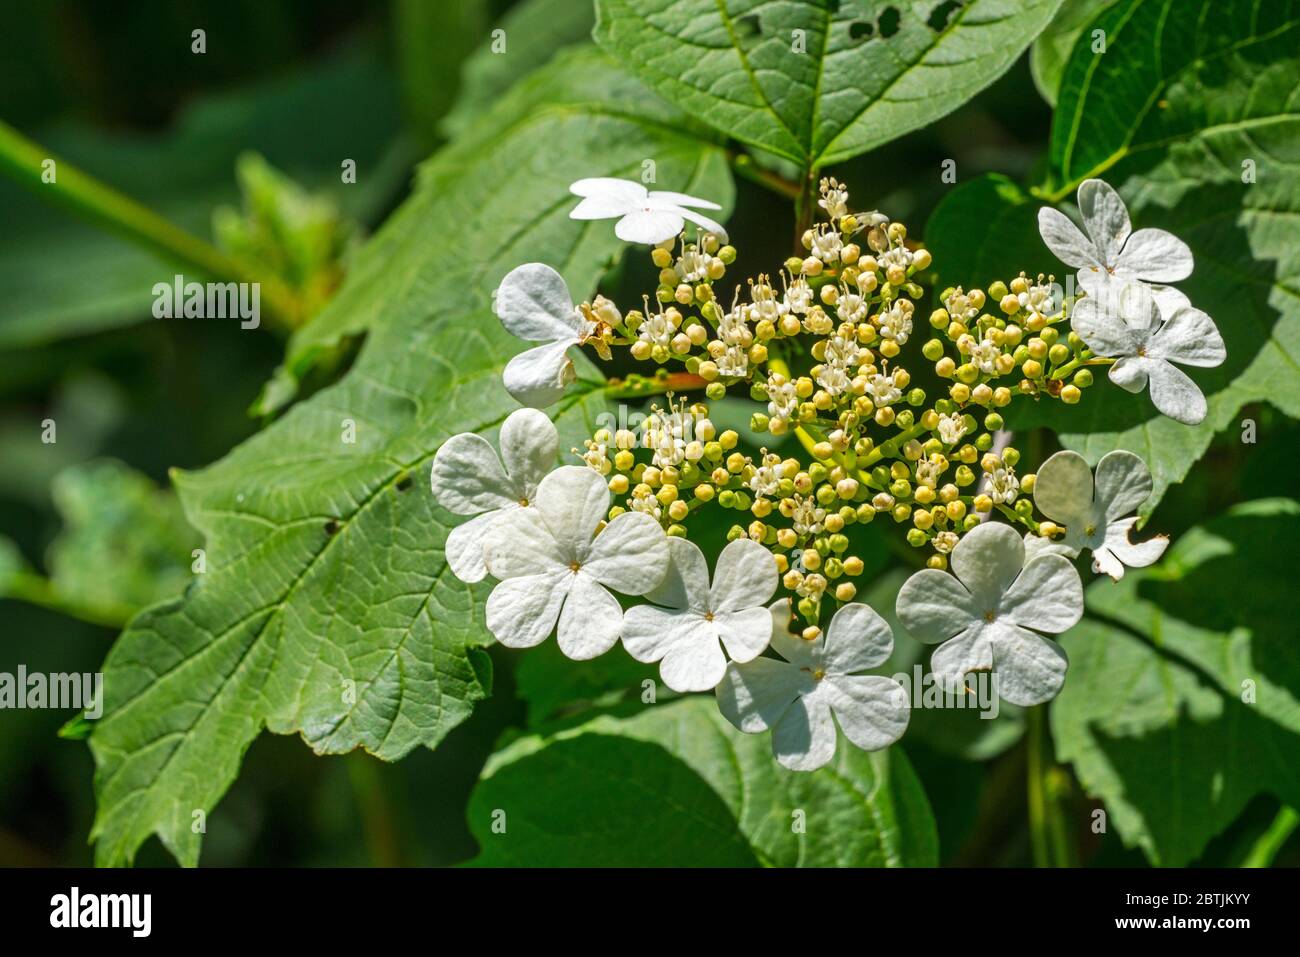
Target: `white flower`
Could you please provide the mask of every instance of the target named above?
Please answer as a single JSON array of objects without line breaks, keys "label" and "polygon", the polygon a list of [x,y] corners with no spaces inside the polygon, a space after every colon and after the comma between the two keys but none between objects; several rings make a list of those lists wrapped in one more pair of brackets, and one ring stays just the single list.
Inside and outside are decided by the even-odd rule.
[{"label": "white flower", "polygon": [[546,415],[534,409],[518,409],[507,417],[500,429],[500,460],[488,441],[476,433],[463,433],[450,437],[436,452],[430,472],[431,487],[437,503],[454,514],[475,517],[451,530],[445,545],[446,559],[454,575],[466,583],[481,581],[487,573],[481,543],[493,521],[500,515],[532,505],[540,482],[554,466],[558,451],[558,431]]},{"label": "white flower", "polygon": [[1194,381],[1171,363],[1213,368],[1226,359],[1225,345],[1211,318],[1181,297],[1177,307],[1163,322],[1154,293],[1143,285],[1128,282],[1118,295],[1106,297],[1117,309],[1111,312],[1099,298],[1088,295],[1076,304],[1071,320],[1074,330],[1094,354],[1119,358],[1109,369],[1109,378],[1129,392],[1139,392],[1150,382],[1151,400],[1158,410],[1172,419],[1192,426],[1204,420],[1207,412],[1206,399]]},{"label": "white flower", "polygon": [[520,404],[541,408],[553,404],[562,396],[566,385],[575,379],[575,371],[566,350],[590,340],[607,355],[609,347],[599,338],[601,325],[590,320],[575,306],[562,276],[549,266],[539,263],[529,263],[517,267],[505,276],[496,292],[494,308],[504,327],[513,334],[527,341],[540,341],[544,344],[513,357],[503,372],[504,386]]},{"label": "white flower", "polygon": [[730,663],[716,693],[721,713],[741,731],[752,734],[771,729],[773,753],[780,764],[792,770],[811,771],[826,765],[834,756],[837,741],[836,722],[852,744],[869,751],[885,748],[900,738],[910,718],[907,696],[900,684],[892,678],[854,674],[881,665],[890,655],[894,640],[888,624],[869,606],[859,603],[846,604],[835,613],[825,634],[808,641],[790,632],[790,603],[787,598],[772,605],[771,646],[783,659],[760,657],[746,663]]},{"label": "white flower", "polygon": [[829,264],[838,262],[844,243],[839,233],[831,230],[816,232],[812,237],[812,244],[811,249],[812,255]]},{"label": "white flower", "polygon": [[947,445],[955,445],[966,432],[966,425],[964,416],[959,413],[941,414],[937,428],[941,441]]},{"label": "white flower", "polygon": [[726,241],[726,230],[719,224],[687,207],[717,210],[722,207],[712,202],[676,192],[662,191],[649,191],[640,183],[615,178],[599,177],[579,180],[570,186],[571,193],[584,198],[570,213],[570,218],[580,220],[597,220],[619,217],[615,227],[616,236],[626,242],[656,244],[677,236],[683,229],[684,221],[688,220]]},{"label": "white flower", "polygon": [[796,278],[787,288],[784,295],[784,304],[790,312],[800,315],[806,313],[813,302],[813,293],[807,282],[802,278]]},{"label": "white flower", "polygon": [[595,658],[617,643],[622,623],[622,608],[607,587],[629,595],[642,595],[656,587],[666,574],[668,551],[666,535],[652,517],[635,511],[623,513],[599,530],[609,508],[610,494],[603,478],[584,466],[562,466],[543,478],[537,490],[533,507],[513,510],[493,522],[482,543],[487,569],[501,581],[487,598],[486,625],[500,643],[511,648],[533,647],[543,641],[558,626],[558,644],[564,655],[577,660]]},{"label": "white flower", "polygon": [[1106,573],[1116,580],[1123,577],[1125,566],[1144,567],[1158,561],[1168,545],[1167,537],[1159,536],[1141,543],[1132,543],[1129,536],[1138,522],[1131,515],[1152,492],[1152,476],[1140,457],[1128,451],[1115,450],[1102,457],[1097,466],[1095,477],[1082,456],[1066,449],[1051,456],[1038,471],[1033,496],[1037,508],[1049,518],[1065,527],[1065,534],[1059,543],[1073,558],[1086,548],[1092,551],[1094,571]]},{"label": "white flower", "polygon": [[909,300],[903,299],[898,301],[888,310],[881,314],[879,322],[879,331],[882,338],[895,340],[900,346],[906,343],[911,334],[913,326],[912,313],[914,307]]},{"label": "white flower", "polygon": [[1050,553],[1025,562],[1025,546],[1019,535],[1007,524],[987,521],[967,533],[950,553],[951,573],[926,568],[909,577],[898,594],[896,609],[902,624],[920,641],[940,644],[932,656],[932,671],[950,688],[971,671],[995,669],[999,694],[1006,700],[1025,707],[1052,699],[1062,686],[1068,662],[1064,650],[1036,632],[1053,634],[1066,631],[1081,619],[1083,607],[1082,583],[1068,559]]},{"label": "white flower", "polygon": [[623,645],[631,656],[641,662],[660,662],[660,673],[665,685],[678,692],[709,691],[722,680],[726,666],[723,647],[733,661],[746,662],[756,658],[767,647],[771,634],[771,617],[765,605],[777,588],[778,573],[773,554],[761,545],[744,538],[729,543],[719,555],[712,584],[704,554],[693,542],[675,537],[669,539],[669,568],[663,583],[645,597],[654,604],[634,606],[626,612],[623,625]]},{"label": "white flower", "polygon": [[877,373],[869,380],[867,394],[877,408],[885,407],[899,401],[902,397],[901,389],[896,386],[895,373],[884,374]]},{"label": "white flower", "polygon": [[1050,207],[1040,209],[1038,217],[1041,236],[1048,247],[1061,261],[1080,270],[1078,277],[1081,286],[1091,294],[1097,282],[1109,275],[1122,279],[1158,283],[1174,282],[1190,276],[1193,266],[1192,253],[1186,244],[1164,229],[1147,228],[1133,232],[1127,209],[1122,199],[1113,188],[1100,179],[1084,180],[1078,190],[1078,205],[1087,233],[1086,237],[1062,212]]}]

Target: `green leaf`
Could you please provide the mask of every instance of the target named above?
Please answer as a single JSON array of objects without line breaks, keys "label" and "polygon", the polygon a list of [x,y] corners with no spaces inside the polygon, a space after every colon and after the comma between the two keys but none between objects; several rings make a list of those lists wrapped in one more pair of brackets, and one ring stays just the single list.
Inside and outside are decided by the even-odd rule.
[{"label": "green leaf", "polygon": [[[1034,42],[1030,52],[1030,67],[1035,84],[1043,98],[1051,105],[1055,106],[1062,75],[1075,43],[1094,19],[1117,0],[1065,0],[1056,16]],[[1084,41],[1090,48],[1093,41],[1090,30]]]},{"label": "green leaf", "polygon": [[[1052,135],[1050,163],[1063,197],[1085,176],[1102,175],[1125,195],[1136,227],[1165,227],[1190,244],[1196,259],[1195,273],[1178,287],[1216,320],[1227,346],[1228,360],[1216,369],[1192,371],[1208,399],[1208,417],[1197,427],[1184,426],[1157,414],[1146,396],[1130,396],[1106,383],[1088,392],[1079,407],[1043,409],[1033,420],[1058,427],[1063,443],[1094,461],[1112,448],[1127,448],[1142,456],[1152,468],[1156,486],[1146,510],[1204,454],[1215,434],[1234,425],[1243,404],[1267,400],[1289,416],[1300,416],[1300,381],[1294,344],[1300,340],[1300,249],[1294,239],[1300,223],[1300,9],[1294,2],[1265,4],[1125,0],[1094,22],[1108,37],[1107,53],[1097,56],[1080,44],[1067,66]],[[1246,160],[1254,164],[1256,182],[1243,182]]]},{"label": "green leaf", "polygon": [[[106,711],[91,735],[99,808],[93,833],[100,863],[127,862],[152,831],[186,865],[197,861],[200,837],[191,827],[194,811],[210,809],[234,779],[243,753],[264,725],[275,733],[299,733],[318,753],[340,753],[360,746],[390,761],[420,745],[435,746],[489,690],[480,602],[487,590],[458,583],[441,554],[453,518],[435,507],[428,486],[429,459],[453,432],[491,433],[515,405],[500,385],[500,369],[521,346],[490,313],[490,292],[504,273],[527,257],[545,260],[563,272],[575,296],[589,296],[606,263],[622,251],[609,222],[573,222],[568,184],[582,175],[635,176],[652,156],[661,180],[730,202],[730,180],[718,150],[655,120],[601,106],[539,104],[516,122],[493,129],[472,162],[453,149],[424,167],[417,192],[365,248],[332,309],[341,327],[353,326],[352,309],[383,318],[345,379],[300,404],[210,468],[174,477],[189,519],[206,537],[209,571],[184,598],[139,615],[113,649],[105,666]],[[564,448],[592,430],[605,398],[587,382],[574,387],[556,411]]]},{"label": "green leaf", "polygon": [[469,801],[469,823],[482,848],[477,866],[725,866],[762,864],[772,866],[935,866],[938,852],[935,825],[926,797],[900,748],[869,754],[841,739],[834,762],[817,772],[800,773],[783,770],[772,757],[768,735],[743,735],[722,718],[712,697],[695,696],[652,707],[632,718],[600,717],[575,729],[520,739],[492,758]]},{"label": "green leaf", "polygon": [[[310,190],[327,191],[350,217],[367,221],[391,198],[397,180],[383,165],[383,145],[391,143],[399,125],[397,102],[384,64],[373,51],[347,51],[290,80],[279,80],[199,101],[179,115],[173,130],[164,136],[101,132],[76,123],[34,131],[35,138],[51,151],[199,236],[208,234],[213,207],[237,200],[234,161],[244,150],[255,149]],[[170,278],[178,268],[45,202],[6,180],[0,180],[0,235],[6,237],[0,262],[0,349],[33,346],[150,319],[153,283]],[[361,173],[355,186],[342,185],[339,174],[340,157],[355,158]]]},{"label": "green leaf", "polygon": [[517,695],[527,704],[527,726],[537,728],[552,719],[602,705],[639,697],[643,692],[643,682],[650,681],[657,695],[669,694],[658,682],[658,667],[635,661],[620,645],[605,654],[587,661],[574,661],[565,657],[555,642],[547,642],[521,656],[515,674]]},{"label": "green leaf", "polygon": [[1065,687],[1050,711],[1059,760],[1072,762],[1084,788],[1104,801],[1115,827],[1127,846],[1139,846],[1156,865],[1180,866],[1195,859],[1212,837],[1233,821],[1253,796],[1267,791],[1293,807],[1300,798],[1300,657],[1296,650],[1290,574],[1278,560],[1300,535],[1300,504],[1290,500],[1264,500],[1240,506],[1182,537],[1158,567],[1129,571],[1121,582],[1097,581],[1085,593],[1090,616],[1062,640],[1072,662]]},{"label": "green leaf", "polygon": [[442,121],[442,128],[449,138],[458,137],[473,125],[480,115],[490,110],[520,78],[549,62],[558,49],[590,39],[595,20],[594,4],[588,0],[526,0],[511,9],[492,28],[494,35],[468,58],[463,67],[460,93],[453,108]]},{"label": "green leaf", "polygon": [[939,278],[934,287],[937,291],[958,284],[967,289],[985,288],[994,280],[1010,281],[1022,271],[1031,276],[1041,273],[1055,275],[1060,280],[1066,270],[1042,242],[1037,226],[1037,211],[1042,204],[1029,196],[1014,181],[1000,174],[985,174],[951,188],[931,214],[924,231],[925,242],[933,257],[933,264]]},{"label": "green leaf", "polygon": [[871,0],[856,3],[804,0],[597,0],[596,41],[655,89],[688,112],[738,140],[813,169],[861,154],[948,114],[1004,73],[1056,12],[1061,0],[945,0],[907,5]]}]

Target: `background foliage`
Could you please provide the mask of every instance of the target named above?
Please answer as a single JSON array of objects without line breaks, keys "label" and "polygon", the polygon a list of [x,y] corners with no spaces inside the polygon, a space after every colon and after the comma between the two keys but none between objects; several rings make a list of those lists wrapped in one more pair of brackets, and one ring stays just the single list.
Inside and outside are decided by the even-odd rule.
[{"label": "background foliage", "polygon": [[[149,287],[181,268],[0,179],[0,449],[1,670],[106,671],[107,716],[92,725],[46,711],[0,711],[0,863],[78,863],[99,863],[414,864],[1010,864],[1034,861],[1041,806],[1062,829],[1066,864],[1295,863],[1300,686],[1281,555],[1300,518],[1294,495],[1300,266],[1300,16],[1294,4],[1170,0],[936,0],[932,3],[645,0],[395,3],[388,7],[248,1],[190,9],[148,1],[112,18],[95,3],[23,4],[23,29],[0,32],[0,116],[55,154],[283,282],[291,309],[256,332],[217,322],[151,320]],[[1222,328],[1230,360],[1203,377],[1211,415],[1193,430],[1102,384],[1077,407],[1026,408],[1009,421],[1044,458],[1058,441],[1094,459],[1115,446],[1139,451],[1158,478],[1149,524],[1177,542],[1159,567],[1088,588],[1088,620],[1064,639],[1073,666],[1048,723],[1006,705],[993,722],[962,712],[916,712],[904,742],[876,756],[846,746],[822,772],[794,776],[772,763],[766,738],[740,735],[703,699],[641,701],[648,670],[617,649],[592,663],[565,662],[551,644],[521,655],[491,647],[480,617],[482,593],[447,574],[440,550],[451,520],[427,495],[428,459],[450,433],[493,430],[513,406],[497,382],[514,343],[490,314],[490,290],[513,264],[538,257],[560,269],[577,297],[600,288],[625,303],[655,284],[646,256],[623,256],[607,224],[569,221],[568,182],[586,175],[639,177],[651,157],[660,185],[722,202],[747,273],[783,260],[807,198],[790,202],[806,170],[825,167],[851,186],[856,204],[888,210],[934,251],[936,288],[1061,269],[1037,239],[1036,208],[1070,199],[1080,179],[1102,174],[1122,191],[1140,225],[1168,227],[1193,245],[1198,267],[1184,289]],[[869,602],[888,614],[909,561],[868,525]],[[564,440],[576,443],[608,401],[590,365],[558,414]],[[927,660],[897,626],[891,673]],[[511,808],[508,841],[491,832],[493,810]],[[193,27],[207,29],[208,54],[188,52]],[[357,184],[339,182],[342,157],[357,161]],[[58,444],[39,442],[44,418],[58,422]],[[205,835],[190,828],[194,809],[210,811]],[[208,571],[191,574],[192,549],[203,547]],[[356,423],[356,444],[338,441],[344,419]]]}]

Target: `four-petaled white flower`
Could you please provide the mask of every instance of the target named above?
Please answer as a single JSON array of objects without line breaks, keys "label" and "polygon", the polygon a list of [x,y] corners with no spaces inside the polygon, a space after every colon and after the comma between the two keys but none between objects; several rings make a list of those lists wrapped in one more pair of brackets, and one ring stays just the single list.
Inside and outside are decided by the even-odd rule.
[{"label": "four-petaled white flower", "polygon": [[1080,454],[1066,450],[1052,455],[1038,471],[1033,496],[1038,509],[1050,519],[1065,526],[1065,534],[1059,542],[1073,558],[1086,548],[1092,551],[1094,571],[1107,573],[1114,580],[1122,579],[1125,566],[1140,567],[1151,565],[1161,557],[1168,544],[1167,537],[1161,536],[1135,544],[1129,538],[1138,521],[1130,515],[1150,496],[1153,482],[1149,470],[1140,457],[1125,450],[1114,450],[1101,458],[1094,474]]},{"label": "four-petaled white flower", "polygon": [[1207,401],[1196,383],[1173,363],[1203,367],[1218,366],[1226,357],[1226,347],[1211,318],[1178,295],[1175,309],[1163,320],[1153,291],[1138,283],[1126,283],[1113,295],[1102,297],[1087,296],[1076,304],[1072,317],[1072,327],[1088,348],[1098,355],[1119,359],[1110,367],[1109,378],[1129,392],[1138,393],[1149,383],[1152,402],[1163,415],[1192,426],[1206,418]]},{"label": "four-petaled white flower", "polygon": [[1087,235],[1080,231],[1068,217],[1050,206],[1040,209],[1038,219],[1041,236],[1048,247],[1061,261],[1080,270],[1077,281],[1090,295],[1109,277],[1155,283],[1175,282],[1186,278],[1193,270],[1193,257],[1188,245],[1163,229],[1146,228],[1133,232],[1125,202],[1110,185],[1099,179],[1088,179],[1079,186],[1077,199]]},{"label": "four-petaled white flower", "polygon": [[609,177],[580,179],[570,186],[571,193],[584,198],[570,213],[570,218],[580,220],[597,220],[619,217],[615,227],[615,236],[626,242],[656,244],[677,236],[683,229],[684,221],[688,220],[726,241],[727,235],[721,224],[696,212],[692,207],[719,211],[720,205],[685,194],[667,191],[649,191],[641,183]]},{"label": "four-petaled white flower", "polygon": [[788,598],[772,605],[771,647],[785,660],[761,657],[746,663],[730,663],[716,693],[721,713],[737,728],[751,734],[771,729],[773,753],[780,764],[794,771],[812,771],[827,764],[836,753],[836,721],[850,742],[866,750],[879,750],[899,739],[906,728],[910,714],[906,694],[900,684],[892,678],[855,674],[882,665],[893,649],[892,631],[880,615],[863,603],[849,603],[837,610],[825,634],[808,641],[790,632],[791,608]]},{"label": "four-petaled white flower", "polygon": [[573,364],[567,354],[568,348],[590,342],[604,358],[609,358],[609,349],[602,336],[606,323],[588,317],[573,302],[563,277],[551,267],[540,263],[528,263],[515,268],[503,278],[495,294],[495,311],[506,329],[521,339],[545,343],[511,358],[503,373],[503,383],[512,396],[523,405],[541,408],[559,401],[567,384],[575,379]]},{"label": "four-petaled white flower", "polygon": [[664,581],[645,597],[655,604],[634,606],[624,615],[623,645],[632,657],[642,662],[661,661],[660,674],[667,687],[680,692],[713,690],[723,678],[727,663],[723,648],[734,662],[751,662],[767,647],[771,634],[771,616],[766,607],[778,585],[778,571],[772,552],[752,540],[740,539],[729,543],[720,553],[711,585],[704,553],[693,542],[676,537],[669,539],[669,569]]},{"label": "four-petaled white flower", "polygon": [[453,573],[462,581],[470,583],[482,580],[487,572],[482,553],[482,541],[490,525],[500,515],[532,505],[540,482],[555,465],[558,449],[558,433],[547,415],[534,409],[519,409],[507,417],[500,430],[500,460],[488,441],[476,433],[463,433],[450,437],[435,454],[430,473],[431,488],[437,503],[454,514],[475,517],[451,530],[445,545],[446,559]]},{"label": "four-petaled white flower", "polygon": [[562,466],[545,477],[538,487],[532,507],[513,510],[493,522],[482,542],[488,572],[500,580],[486,602],[487,629],[505,646],[519,648],[536,646],[558,627],[558,645],[565,655],[578,661],[593,658],[609,650],[619,639],[623,616],[619,603],[606,587],[628,595],[643,595],[659,585],[666,573],[669,552],[665,533],[654,519],[637,511],[622,513],[597,532],[607,513],[611,497],[604,478],[585,466]]},{"label": "four-petaled white flower", "polygon": [[896,609],[903,625],[917,640],[941,645],[933,653],[931,667],[946,688],[955,686],[969,671],[995,670],[1000,697],[1024,707],[1052,699],[1062,686],[1069,660],[1059,645],[1037,633],[1060,634],[1076,624],[1083,614],[1082,582],[1070,561],[1061,555],[1045,554],[1025,562],[1025,544],[1010,525],[988,521],[967,533],[953,550],[950,558],[953,574],[926,568],[909,577],[898,594]]}]

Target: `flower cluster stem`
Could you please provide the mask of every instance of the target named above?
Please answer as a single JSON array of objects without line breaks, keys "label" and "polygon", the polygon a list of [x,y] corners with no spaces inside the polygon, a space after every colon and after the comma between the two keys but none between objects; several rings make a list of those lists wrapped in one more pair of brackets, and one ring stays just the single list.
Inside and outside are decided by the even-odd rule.
[{"label": "flower cluster stem", "polygon": [[1065,800],[1069,785],[1067,773],[1055,764],[1048,724],[1048,706],[1044,704],[1027,709],[1027,779],[1031,842],[1034,864],[1038,867],[1071,867],[1077,864],[1074,843],[1070,834],[1069,821],[1065,806]]}]

